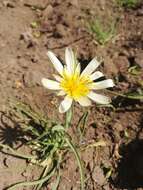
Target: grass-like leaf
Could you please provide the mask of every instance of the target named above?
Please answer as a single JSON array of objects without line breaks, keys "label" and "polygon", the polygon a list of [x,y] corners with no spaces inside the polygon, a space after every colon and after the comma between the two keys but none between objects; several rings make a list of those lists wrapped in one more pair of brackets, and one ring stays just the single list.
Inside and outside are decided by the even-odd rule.
[{"label": "grass-like leaf", "polygon": [[117,0],[117,3],[121,6],[127,8],[133,8],[137,6],[137,4],[141,1],[139,0]]},{"label": "grass-like leaf", "polygon": [[111,38],[115,35],[116,27],[116,22],[112,22],[110,26],[107,27],[109,28],[104,28],[102,23],[101,23],[99,19],[94,20],[96,21],[92,21],[88,22],[87,26],[88,30],[93,37],[99,44],[104,45],[106,45],[104,44],[111,40]]},{"label": "grass-like leaf", "polygon": [[17,184],[10,186],[12,187],[7,188],[7,190],[15,190],[20,187],[25,186],[34,186],[40,184],[42,184],[47,181],[54,175],[56,167],[54,165],[52,169],[51,170],[50,172],[49,170],[49,174],[48,174],[44,177],[38,180],[35,180],[31,182],[23,182],[15,183]]},{"label": "grass-like leaf", "polygon": [[76,158],[79,168],[81,181],[81,190],[84,190],[84,176],[82,164],[80,157],[76,148],[73,143],[68,139],[70,138],[66,138],[66,141],[70,148],[73,152]]}]

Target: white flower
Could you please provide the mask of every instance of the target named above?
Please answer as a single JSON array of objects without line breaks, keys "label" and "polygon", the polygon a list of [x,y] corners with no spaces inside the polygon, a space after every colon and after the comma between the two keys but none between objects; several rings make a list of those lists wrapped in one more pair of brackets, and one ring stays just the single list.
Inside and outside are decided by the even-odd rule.
[{"label": "white flower", "polygon": [[73,52],[70,48],[66,48],[65,53],[65,58],[66,64],[64,67],[62,64],[54,54],[50,51],[49,50],[47,54],[53,64],[55,68],[59,74],[57,75],[53,75],[56,81],[44,78],[42,79],[42,83],[44,87],[52,90],[57,90],[59,96],[65,96],[64,100],[61,103],[59,107],[59,112],[63,113],[65,112],[71,107],[73,100],[77,102],[81,105],[83,106],[87,106],[91,105],[91,100],[92,100],[100,104],[109,104],[110,102],[110,98],[103,95],[98,94],[93,91],[96,91],[102,89],[108,88],[109,87],[113,87],[114,85],[113,81],[110,79],[104,80],[99,82],[95,82],[93,81],[103,76],[103,74],[99,71],[95,71],[96,69],[100,64],[95,58],[87,65],[85,69],[81,72],[81,68],[79,63],[77,61]]}]

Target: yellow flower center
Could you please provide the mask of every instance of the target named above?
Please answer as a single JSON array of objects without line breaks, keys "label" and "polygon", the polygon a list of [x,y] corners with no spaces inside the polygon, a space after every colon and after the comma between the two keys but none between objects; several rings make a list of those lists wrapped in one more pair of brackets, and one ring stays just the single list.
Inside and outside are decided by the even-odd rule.
[{"label": "yellow flower center", "polygon": [[70,75],[65,72],[63,74],[63,79],[60,84],[61,88],[65,91],[67,95],[76,100],[81,97],[85,96],[89,93],[90,89],[90,84],[91,86],[92,82],[89,77],[85,76],[81,76],[80,73],[76,72],[74,74]]}]

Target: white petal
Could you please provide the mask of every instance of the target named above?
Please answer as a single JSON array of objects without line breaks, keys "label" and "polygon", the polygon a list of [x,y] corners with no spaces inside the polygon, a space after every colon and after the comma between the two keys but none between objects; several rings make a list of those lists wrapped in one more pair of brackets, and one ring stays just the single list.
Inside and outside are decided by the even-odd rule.
[{"label": "white petal", "polygon": [[67,69],[69,73],[73,73],[75,66],[75,56],[71,48],[67,47],[69,48],[66,48],[65,53],[65,60],[67,65]]},{"label": "white petal", "polygon": [[53,74],[54,78],[59,82],[61,82],[62,79],[63,78],[58,75]]},{"label": "white petal", "polygon": [[41,80],[43,86],[46,88],[53,90],[57,90],[62,89],[60,87],[60,83],[59,83],[55,81],[44,78]]},{"label": "white petal", "polygon": [[91,91],[88,95],[89,98],[94,101],[100,104],[109,104],[111,101],[109,97],[103,95],[97,94]]},{"label": "white petal", "polygon": [[75,70],[75,73],[79,73],[80,75],[81,68],[80,63],[78,63]]},{"label": "white petal", "polygon": [[56,70],[62,75],[63,73],[63,66],[61,62],[59,60],[55,55],[53,52],[49,51],[48,50],[47,54],[49,58],[53,64]]},{"label": "white petal", "polygon": [[89,97],[81,97],[81,98],[77,100],[81,106],[90,106],[91,105],[91,101],[87,98]]},{"label": "white petal", "polygon": [[83,75],[89,75],[94,72],[96,68],[100,65],[100,62],[97,61],[95,57],[94,60],[93,58],[83,71],[82,74]]},{"label": "white petal", "polygon": [[66,96],[65,98],[61,103],[59,107],[59,111],[60,113],[64,113],[64,112],[68,111],[72,104],[72,101],[74,101],[70,98]]},{"label": "white petal", "polygon": [[101,71],[98,71],[94,72],[91,76],[90,74],[90,79],[93,81],[105,75],[102,74],[104,73],[99,72]]},{"label": "white petal", "polygon": [[66,93],[62,90],[58,92],[57,95],[58,96],[64,96]]},{"label": "white petal", "polygon": [[105,80],[98,82],[93,83],[93,85],[92,89],[99,90],[99,89],[103,89],[115,86],[114,82],[112,81],[114,80],[108,79],[106,80]]}]

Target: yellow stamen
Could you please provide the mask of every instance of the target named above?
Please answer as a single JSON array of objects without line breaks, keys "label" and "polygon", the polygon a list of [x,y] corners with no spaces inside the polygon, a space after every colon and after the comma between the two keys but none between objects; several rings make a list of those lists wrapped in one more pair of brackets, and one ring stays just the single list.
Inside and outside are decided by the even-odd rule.
[{"label": "yellow stamen", "polygon": [[70,75],[65,72],[63,74],[63,79],[60,84],[61,88],[65,91],[67,95],[76,100],[81,97],[85,96],[89,93],[91,84],[92,84],[92,82],[89,77],[85,76],[80,76],[80,73],[79,72],[75,72],[71,75]]}]

